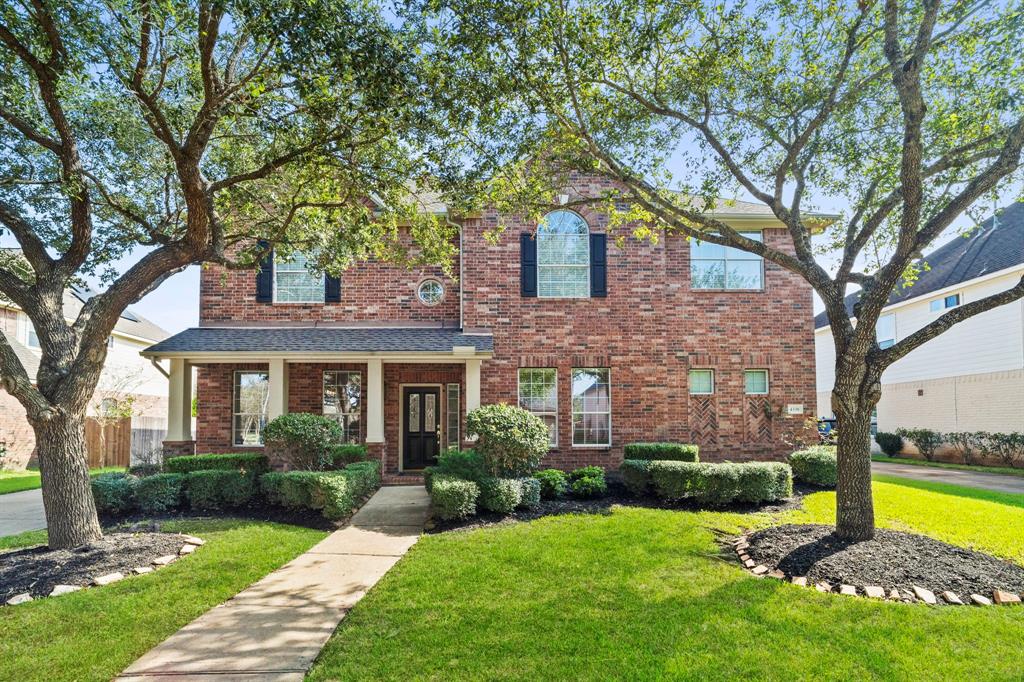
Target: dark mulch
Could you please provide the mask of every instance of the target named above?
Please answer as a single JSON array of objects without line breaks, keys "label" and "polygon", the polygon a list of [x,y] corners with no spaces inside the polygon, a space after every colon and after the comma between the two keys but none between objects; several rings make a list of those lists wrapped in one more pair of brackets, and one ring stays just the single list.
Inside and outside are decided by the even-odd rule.
[{"label": "dark mulch", "polygon": [[49,595],[55,585],[61,584],[86,586],[96,577],[116,572],[128,575],[136,566],[146,566],[157,557],[178,553],[184,543],[180,534],[151,532],[129,533],[107,533],[102,540],[70,550],[51,550],[45,545],[0,553],[0,603],[4,603],[13,596],[27,592],[36,598]]},{"label": "dark mulch", "polygon": [[[686,501],[671,503],[652,496],[638,497],[629,492],[619,479],[608,478],[608,495],[595,499],[583,499],[567,498],[556,500],[544,500],[536,509],[516,510],[509,514],[504,514],[482,511],[475,516],[459,520],[433,520],[433,525],[427,528],[427,533],[439,533],[457,530],[466,530],[533,520],[544,517],[571,514],[608,514],[612,506],[626,506],[673,510],[698,511],[704,509],[694,503]],[[765,512],[776,513],[801,507],[804,495],[821,489],[808,487],[795,487],[793,497],[781,502],[768,505],[737,504],[716,509],[716,511],[743,513]]]},{"label": "dark mulch", "polygon": [[100,520],[104,528],[136,523],[143,523],[153,520],[160,522],[169,521],[182,521],[233,518],[272,522],[299,526],[319,530],[334,530],[345,521],[334,522],[324,518],[321,511],[304,508],[289,508],[270,505],[253,504],[245,507],[231,509],[220,512],[199,512],[186,509],[157,515],[135,512],[131,514],[119,516],[101,515]]},{"label": "dark mulch", "polygon": [[1024,592],[1024,568],[983,553],[947,544],[921,535],[882,529],[877,530],[873,541],[846,542],[831,534],[835,527],[823,525],[782,525],[755,532],[749,536],[748,554],[756,563],[780,570],[788,576],[807,576],[809,584],[824,581],[833,585],[878,586],[909,591],[916,585],[937,593],[951,589],[963,598],[972,593],[990,595],[995,588],[1018,593]]}]

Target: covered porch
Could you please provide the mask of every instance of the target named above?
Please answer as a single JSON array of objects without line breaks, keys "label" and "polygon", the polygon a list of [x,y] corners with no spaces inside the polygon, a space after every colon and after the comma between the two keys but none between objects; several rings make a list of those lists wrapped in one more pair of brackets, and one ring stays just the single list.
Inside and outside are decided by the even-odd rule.
[{"label": "covered porch", "polygon": [[[480,405],[481,364],[493,355],[492,339],[489,334],[467,334],[455,329],[423,328],[359,328],[317,327],[313,328],[193,328],[145,350],[143,355],[169,360],[168,432],[164,445],[165,455],[256,450],[263,448],[261,433],[266,422],[289,412],[310,412],[332,417],[342,425],[346,441],[366,444],[370,457],[379,459],[386,477],[417,471],[430,464],[443,449],[464,444],[465,414]],[[196,398],[196,429],[192,430],[193,394]]]}]

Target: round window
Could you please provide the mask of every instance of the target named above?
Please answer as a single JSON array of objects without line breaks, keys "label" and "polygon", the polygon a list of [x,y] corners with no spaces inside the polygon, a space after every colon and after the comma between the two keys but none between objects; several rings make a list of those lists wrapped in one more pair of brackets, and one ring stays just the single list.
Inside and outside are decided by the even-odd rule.
[{"label": "round window", "polygon": [[444,295],[444,287],[437,279],[427,279],[420,283],[418,290],[418,296],[421,302],[427,305],[434,305],[440,302]]}]

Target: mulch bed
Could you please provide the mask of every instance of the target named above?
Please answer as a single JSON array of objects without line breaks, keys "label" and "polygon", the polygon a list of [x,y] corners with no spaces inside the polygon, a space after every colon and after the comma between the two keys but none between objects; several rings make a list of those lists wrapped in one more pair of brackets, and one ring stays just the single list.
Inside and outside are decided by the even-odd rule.
[{"label": "mulch bed", "polygon": [[102,540],[70,550],[51,550],[44,545],[0,553],[0,605],[15,595],[28,592],[35,598],[47,596],[56,585],[87,585],[96,577],[118,572],[128,575],[136,566],[147,566],[157,557],[178,554],[184,543],[181,535],[169,533],[151,532],[131,533],[108,533]]},{"label": "mulch bed", "polygon": [[340,525],[344,525],[344,520],[336,522],[326,519],[319,510],[304,508],[290,508],[271,505],[251,505],[244,507],[230,509],[218,512],[198,512],[186,509],[157,515],[138,512],[122,516],[100,515],[100,521],[104,529],[111,527],[116,528],[126,524],[172,521],[203,520],[233,518],[273,522],[320,530],[334,530]]},{"label": "mulch bed", "polygon": [[884,529],[877,529],[874,540],[858,542],[843,541],[832,534],[834,527],[823,525],[781,525],[749,534],[747,552],[756,563],[780,570],[788,576],[806,576],[809,584],[825,581],[833,585],[880,586],[888,590],[895,587],[908,592],[915,586],[926,588],[937,594],[945,589],[963,596],[973,593],[989,595],[997,589],[1018,593],[1024,592],[1024,568],[983,553],[951,545],[920,535]]}]

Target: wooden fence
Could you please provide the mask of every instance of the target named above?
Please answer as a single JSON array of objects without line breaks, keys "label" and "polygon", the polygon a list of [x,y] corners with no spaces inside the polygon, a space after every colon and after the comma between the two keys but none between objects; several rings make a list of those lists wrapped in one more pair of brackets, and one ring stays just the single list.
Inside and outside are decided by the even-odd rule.
[{"label": "wooden fence", "polygon": [[130,417],[126,417],[114,422],[109,420],[103,427],[98,420],[90,417],[85,420],[85,434],[86,448],[90,468],[105,466],[113,466],[128,467],[130,463],[131,449],[132,421]]}]

